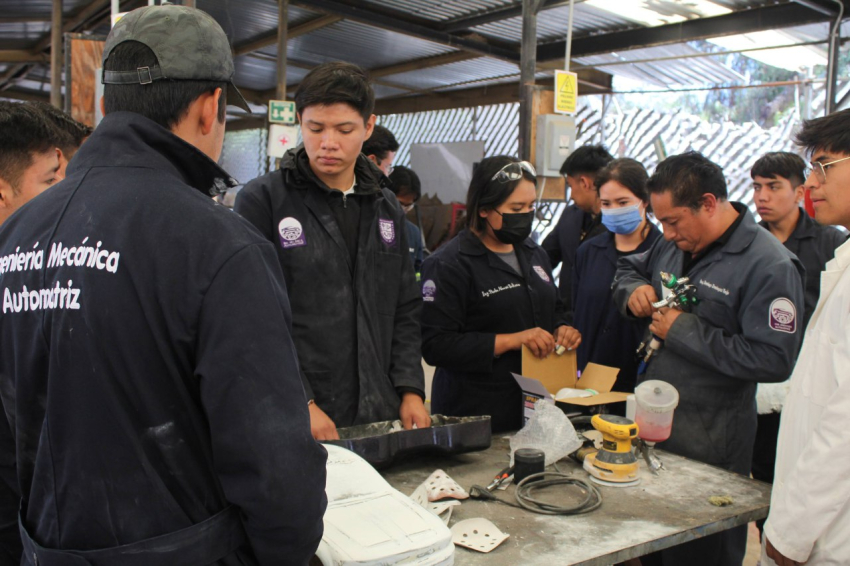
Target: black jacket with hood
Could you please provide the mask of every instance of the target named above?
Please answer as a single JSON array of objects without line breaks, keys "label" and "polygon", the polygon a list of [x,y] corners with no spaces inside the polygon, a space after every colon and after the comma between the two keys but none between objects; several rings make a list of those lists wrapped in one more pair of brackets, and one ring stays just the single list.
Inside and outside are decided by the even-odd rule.
[{"label": "black jacket with hood", "polygon": [[[400,394],[410,390],[424,396],[420,326],[421,297],[411,262],[404,213],[391,191],[380,186],[384,176],[364,155],[359,157],[355,166],[356,187],[346,198],[341,191],[330,189],[312,171],[306,151],[301,147],[286,153],[280,169],[248,183],[237,196],[235,210],[256,226],[265,237],[274,243],[284,274],[293,312],[293,333],[307,395],[340,427],[399,418]],[[351,240],[356,233],[356,247]]]}]

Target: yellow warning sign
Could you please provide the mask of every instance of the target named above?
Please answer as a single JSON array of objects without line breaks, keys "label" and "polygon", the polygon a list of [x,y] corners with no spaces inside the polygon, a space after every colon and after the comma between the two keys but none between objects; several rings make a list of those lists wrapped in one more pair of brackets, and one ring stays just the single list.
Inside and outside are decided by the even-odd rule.
[{"label": "yellow warning sign", "polygon": [[572,114],[576,112],[577,102],[577,74],[572,72],[557,70],[555,74],[555,112],[565,114]]}]

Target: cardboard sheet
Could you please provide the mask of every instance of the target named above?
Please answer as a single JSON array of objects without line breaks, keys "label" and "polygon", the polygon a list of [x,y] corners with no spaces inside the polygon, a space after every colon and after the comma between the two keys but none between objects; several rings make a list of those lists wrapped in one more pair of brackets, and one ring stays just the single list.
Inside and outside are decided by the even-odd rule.
[{"label": "cardboard sheet", "polygon": [[567,351],[563,355],[551,354],[546,358],[542,359],[535,357],[528,348],[522,345],[522,376],[538,380],[552,395],[556,394],[559,390],[566,387],[574,388],[576,384],[577,368],[576,351]]}]

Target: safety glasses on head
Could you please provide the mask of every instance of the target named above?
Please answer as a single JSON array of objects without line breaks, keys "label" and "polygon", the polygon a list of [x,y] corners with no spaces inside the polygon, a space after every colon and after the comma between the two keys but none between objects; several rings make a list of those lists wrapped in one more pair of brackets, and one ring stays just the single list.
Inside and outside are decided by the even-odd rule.
[{"label": "safety glasses on head", "polygon": [[509,163],[499,170],[491,179],[491,181],[507,182],[520,180],[523,176],[523,171],[535,178],[537,177],[536,171],[533,165],[527,161],[518,161]]}]

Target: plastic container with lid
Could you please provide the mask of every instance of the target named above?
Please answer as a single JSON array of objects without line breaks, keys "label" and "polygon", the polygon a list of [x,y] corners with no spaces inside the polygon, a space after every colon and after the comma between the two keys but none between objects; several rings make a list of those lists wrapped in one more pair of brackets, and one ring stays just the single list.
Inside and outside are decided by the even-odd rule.
[{"label": "plastic container with lid", "polygon": [[648,442],[661,442],[668,439],[672,429],[673,413],[679,402],[679,394],[675,387],[666,382],[658,380],[650,380],[642,383],[635,389],[636,406],[635,411],[635,420],[638,425],[640,438]]}]

